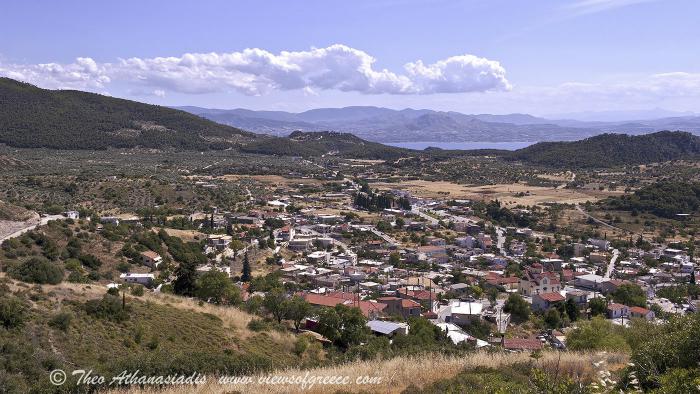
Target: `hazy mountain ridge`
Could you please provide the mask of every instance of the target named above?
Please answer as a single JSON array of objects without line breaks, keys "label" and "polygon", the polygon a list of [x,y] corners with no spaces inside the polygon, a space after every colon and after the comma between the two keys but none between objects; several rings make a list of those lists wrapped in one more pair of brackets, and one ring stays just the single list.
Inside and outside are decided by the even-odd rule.
[{"label": "hazy mountain ridge", "polygon": [[587,121],[567,119],[547,119],[526,114],[493,115],[489,114],[470,115],[452,111],[446,112],[421,109],[410,109],[396,110],[385,108],[365,106],[354,106],[341,108],[320,108],[298,113],[278,111],[256,111],[240,109],[227,110],[192,107],[179,108],[218,122],[256,132],[280,136],[285,136],[296,130],[307,131],[333,130],[352,133],[366,140],[378,142],[420,142],[424,141],[447,142],[487,141],[492,142],[529,141],[562,141],[582,139],[608,132],[638,134],[664,130],[684,130],[700,134],[700,116],[683,116],[646,120],[612,121]]}]

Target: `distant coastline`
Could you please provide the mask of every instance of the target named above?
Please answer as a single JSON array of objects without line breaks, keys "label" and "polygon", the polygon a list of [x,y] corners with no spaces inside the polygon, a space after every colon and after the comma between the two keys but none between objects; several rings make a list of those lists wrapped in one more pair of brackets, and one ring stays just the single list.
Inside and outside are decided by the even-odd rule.
[{"label": "distant coastline", "polygon": [[433,147],[448,150],[464,150],[487,149],[513,150],[521,149],[536,143],[536,141],[514,141],[498,142],[478,141],[456,142],[424,141],[419,142],[386,142],[385,145],[416,150],[423,150],[429,147]]}]

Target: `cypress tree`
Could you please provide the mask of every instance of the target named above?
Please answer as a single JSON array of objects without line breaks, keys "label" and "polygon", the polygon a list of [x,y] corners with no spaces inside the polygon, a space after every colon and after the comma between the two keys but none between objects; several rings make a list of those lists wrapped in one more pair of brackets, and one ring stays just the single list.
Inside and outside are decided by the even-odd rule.
[{"label": "cypress tree", "polygon": [[243,267],[242,272],[241,281],[244,282],[249,282],[251,279],[251,269],[247,251],[246,251],[244,255]]}]

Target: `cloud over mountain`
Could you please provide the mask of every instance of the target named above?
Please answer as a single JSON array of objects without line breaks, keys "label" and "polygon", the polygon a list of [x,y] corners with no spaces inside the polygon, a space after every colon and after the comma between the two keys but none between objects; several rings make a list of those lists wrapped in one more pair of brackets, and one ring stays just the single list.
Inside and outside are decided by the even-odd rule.
[{"label": "cloud over mountain", "polygon": [[506,72],[499,62],[471,55],[455,56],[426,65],[420,60],[406,64],[402,73],[374,68],[375,58],[361,50],[337,44],[324,48],[315,48],[305,51],[283,51],[278,54],[256,48],[227,53],[188,53],[178,57],[130,58],[111,63],[98,63],[90,58],[78,58],[74,63],[66,64],[53,63],[32,65],[14,64],[0,64],[0,75],[31,82],[44,87],[57,88],[102,89],[112,81],[151,88],[161,92],[169,91],[193,94],[233,90],[249,95],[261,95],[276,90],[335,90],[368,94],[416,95],[442,93],[458,93],[509,90],[511,86],[506,77]]}]

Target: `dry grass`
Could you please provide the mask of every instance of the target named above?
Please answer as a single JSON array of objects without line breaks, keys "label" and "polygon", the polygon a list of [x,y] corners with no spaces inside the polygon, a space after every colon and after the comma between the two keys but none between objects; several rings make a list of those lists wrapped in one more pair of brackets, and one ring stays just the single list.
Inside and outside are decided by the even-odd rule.
[{"label": "dry grass", "polygon": [[[450,357],[436,354],[417,357],[400,357],[383,361],[361,361],[335,366],[325,367],[308,370],[294,369],[279,371],[270,375],[291,377],[315,377],[348,376],[350,384],[345,385],[339,384],[334,386],[317,384],[310,387],[302,388],[301,384],[281,384],[275,385],[259,383],[258,379],[269,375],[260,375],[252,377],[252,383],[221,384],[217,377],[209,377],[206,384],[196,387],[173,387],[162,390],[157,389],[114,391],[114,393],[158,393],[169,394],[192,393],[209,393],[213,394],[237,392],[246,393],[324,393],[333,391],[398,393],[410,386],[423,387],[439,380],[452,378],[464,370],[480,366],[497,369],[501,367],[521,363],[535,363],[552,373],[558,367],[560,376],[564,374],[577,377],[584,381],[591,381],[595,379],[596,371],[594,363],[612,366],[624,364],[627,360],[624,355],[604,353],[570,353],[546,352],[541,359],[536,361],[527,353],[496,353],[478,352],[466,357]],[[356,384],[357,379],[362,377],[379,378],[373,384]]]},{"label": "dry grass", "polygon": [[589,201],[593,202],[611,195],[618,195],[623,193],[617,192],[582,189],[564,189],[553,187],[530,186],[523,183],[488,185],[477,186],[460,184],[444,181],[411,180],[400,184],[386,183],[377,183],[372,185],[384,189],[399,189],[406,190],[419,197],[430,198],[445,198],[445,193],[449,193],[449,198],[459,198],[477,200],[485,200],[498,199],[507,206],[523,205],[528,206],[555,203],[574,204]]},{"label": "dry grass", "polygon": [[[221,306],[205,303],[200,303],[199,301],[163,293],[153,293],[147,292],[144,296],[145,300],[152,302],[166,305],[180,309],[215,315],[222,320],[225,328],[235,330],[238,338],[244,339],[256,334],[247,328],[248,323],[254,318],[254,316],[238,308]],[[295,340],[295,336],[289,333],[282,333],[274,330],[266,333],[270,339],[291,349]]]},{"label": "dry grass", "polygon": [[218,179],[223,179],[227,181],[238,181],[242,179],[252,179],[267,185],[276,187],[281,186],[289,187],[290,186],[297,186],[301,184],[309,186],[314,185],[319,185],[324,184],[322,180],[307,178],[289,178],[278,175],[240,175],[228,174],[218,177]]},{"label": "dry grass", "polygon": [[[184,230],[168,228],[164,228],[165,232],[170,236],[180,237],[184,242],[192,242],[200,240],[206,238],[206,234],[200,232],[195,230]],[[157,232],[157,230],[155,229],[152,231]]]},{"label": "dry grass", "polygon": [[[182,310],[211,314],[222,320],[224,328],[235,331],[236,337],[243,339],[258,335],[251,331],[247,326],[254,316],[238,308],[221,306],[205,303],[201,303],[197,300],[182,297],[169,294],[146,292],[142,297],[134,298],[139,300],[168,306]],[[45,294],[50,294],[52,299],[59,302],[67,300],[84,302],[90,299],[97,299],[106,293],[106,287],[99,284],[82,284],[65,282],[55,285],[38,285],[28,284],[11,279],[4,273],[0,273],[0,278],[6,278],[6,282],[12,291],[39,286]],[[287,349],[292,349],[296,337],[292,334],[272,330],[266,333],[268,338]]]}]

